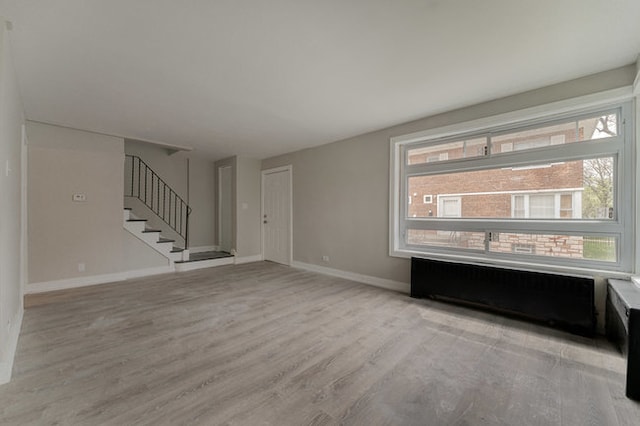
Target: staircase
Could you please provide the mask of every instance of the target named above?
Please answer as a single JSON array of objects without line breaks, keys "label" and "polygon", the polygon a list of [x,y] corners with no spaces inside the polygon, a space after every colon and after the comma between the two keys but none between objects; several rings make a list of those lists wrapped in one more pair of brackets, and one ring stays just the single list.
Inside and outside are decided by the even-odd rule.
[{"label": "staircase", "polygon": [[[190,207],[165,181],[142,160],[137,156],[125,155],[125,199],[134,200],[137,216],[127,206],[124,210],[124,228],[172,262],[189,261],[188,239]],[[138,216],[152,214],[154,227],[150,226],[147,220]],[[184,248],[179,247],[174,238],[178,238]],[[173,236],[171,238],[164,238],[161,234]]]},{"label": "staircase", "polygon": [[124,208],[124,228],[132,234],[144,242],[149,246],[173,262],[184,261],[189,260],[189,251],[174,245],[175,240],[162,237],[161,230],[149,228],[147,225],[147,219],[142,219],[135,217],[132,213],[130,208]]}]

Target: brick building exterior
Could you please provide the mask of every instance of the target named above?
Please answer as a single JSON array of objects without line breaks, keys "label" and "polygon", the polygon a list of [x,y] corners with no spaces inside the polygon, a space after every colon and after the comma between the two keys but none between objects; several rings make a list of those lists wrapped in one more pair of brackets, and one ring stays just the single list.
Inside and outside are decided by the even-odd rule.
[{"label": "brick building exterior", "polygon": [[[584,186],[584,160],[524,166],[426,176],[409,177],[407,213],[409,217],[475,218],[564,219],[577,219],[582,217],[582,197]],[[583,236],[529,235],[509,233],[499,233],[490,243],[490,251],[509,253],[520,253],[579,258],[583,257]],[[515,151],[527,150],[545,146],[578,142],[584,139],[585,133],[590,140],[596,125],[590,122],[576,130],[576,126],[560,125],[533,132],[524,132],[492,138],[493,155]],[[481,156],[485,155],[486,140],[481,138],[475,140],[454,142],[408,150],[407,164],[418,164]],[[484,250],[484,233],[414,230],[410,230],[407,235],[408,244],[435,245]]]}]

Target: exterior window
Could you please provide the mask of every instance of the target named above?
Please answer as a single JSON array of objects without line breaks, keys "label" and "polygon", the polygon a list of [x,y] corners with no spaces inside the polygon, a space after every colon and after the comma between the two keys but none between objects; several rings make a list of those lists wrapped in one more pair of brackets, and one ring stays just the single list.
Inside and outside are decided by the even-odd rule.
[{"label": "exterior window", "polygon": [[530,218],[545,218],[554,217],[554,195],[543,194],[545,195],[533,195],[529,197],[530,205]]},{"label": "exterior window", "polygon": [[515,195],[512,199],[512,204],[513,208],[512,215],[515,218],[524,218],[526,213],[525,208],[525,196],[523,195]]},{"label": "exterior window", "polygon": [[[511,200],[512,206],[512,218],[555,219],[564,219],[581,218],[579,215],[574,216],[574,197],[576,200],[575,204],[580,202],[582,191],[577,191],[573,193],[547,193],[525,194],[513,195]],[[582,212],[575,212],[578,214]]]},{"label": "exterior window", "polygon": [[[578,269],[631,271],[633,241],[632,228],[634,203],[620,194],[632,194],[632,158],[631,105],[627,103],[605,109],[552,115],[532,121],[523,120],[487,127],[459,125],[461,131],[431,131],[392,138],[392,181],[391,254],[397,256],[427,254],[442,258],[479,260],[490,259],[495,263],[514,264],[524,263]],[[422,196],[423,203],[411,203],[412,198],[401,195]],[[403,198],[410,203],[399,203]]]},{"label": "exterior window", "polygon": [[438,201],[438,216],[443,217],[456,218],[461,216],[461,197],[439,197]]}]

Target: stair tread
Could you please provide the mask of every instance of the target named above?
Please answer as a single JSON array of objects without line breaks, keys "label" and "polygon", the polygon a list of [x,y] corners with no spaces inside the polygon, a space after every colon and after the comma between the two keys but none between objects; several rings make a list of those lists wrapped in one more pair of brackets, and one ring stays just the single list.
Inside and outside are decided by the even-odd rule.
[{"label": "stair tread", "polygon": [[161,230],[153,229],[146,229],[141,232],[146,233],[150,233],[161,232]]},{"label": "stair tread", "polygon": [[148,220],[146,219],[139,219],[131,218],[126,220],[128,221],[126,222],[145,222]]},{"label": "stair tread", "polygon": [[124,211],[125,210],[131,211],[133,209],[129,207],[124,207]]},{"label": "stair tread", "polygon": [[184,251],[184,249],[175,247],[171,250],[171,253],[179,253]]},{"label": "stair tread", "polygon": [[160,237],[160,239],[156,242],[161,243],[172,243],[176,241],[172,239],[170,239],[164,238]]}]

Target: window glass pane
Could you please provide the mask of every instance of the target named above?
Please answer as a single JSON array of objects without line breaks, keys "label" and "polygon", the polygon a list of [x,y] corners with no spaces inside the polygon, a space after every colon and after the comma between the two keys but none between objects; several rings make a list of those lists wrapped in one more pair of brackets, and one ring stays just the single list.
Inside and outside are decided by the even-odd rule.
[{"label": "window glass pane", "polygon": [[532,234],[502,232],[491,234],[495,237],[489,244],[490,252],[504,253],[529,254],[539,256],[562,257],[566,258],[615,262],[617,258],[615,237],[601,237],[568,235]]},{"label": "window glass pane", "polygon": [[561,124],[534,129],[505,134],[492,137],[492,152],[495,154],[518,151],[576,142],[576,122],[570,122]]},{"label": "window glass pane", "polygon": [[582,195],[582,217],[592,219],[613,219],[614,169],[615,160],[611,157],[603,157],[601,158],[583,160],[584,178],[584,191]]},{"label": "window glass pane", "polygon": [[529,196],[530,212],[529,218],[554,218],[555,207],[554,209],[555,194],[533,194]]},{"label": "window glass pane", "polygon": [[410,149],[407,152],[407,165],[427,163],[473,157],[484,156],[484,148],[487,142],[486,137],[473,139],[456,141],[433,145]]},{"label": "window glass pane", "polygon": [[523,195],[513,195],[512,200],[513,208],[512,217],[517,218],[524,218],[525,216],[525,196]]},{"label": "window glass pane", "polygon": [[610,157],[545,164],[528,167],[505,167],[487,170],[408,177],[408,196],[414,200],[423,200],[426,195],[431,197],[432,203],[412,203],[407,205],[407,217],[486,218],[576,219],[613,219],[614,169],[614,159]]},{"label": "window glass pane", "polygon": [[413,245],[417,245],[459,248],[484,251],[485,232],[440,231],[434,230],[423,230],[409,229],[407,232],[407,244]]},{"label": "window glass pane", "polygon": [[573,218],[573,198],[572,194],[560,194],[560,218]]},{"label": "window glass pane", "polygon": [[578,136],[579,140],[589,140],[606,138],[618,135],[617,126],[617,114],[608,114],[606,115],[601,115],[584,119],[578,121]]},{"label": "window glass pane", "polygon": [[569,143],[599,139],[617,136],[617,114],[611,114],[599,115],[579,120],[522,131],[499,135],[492,137],[492,153],[497,154],[538,148]]}]

